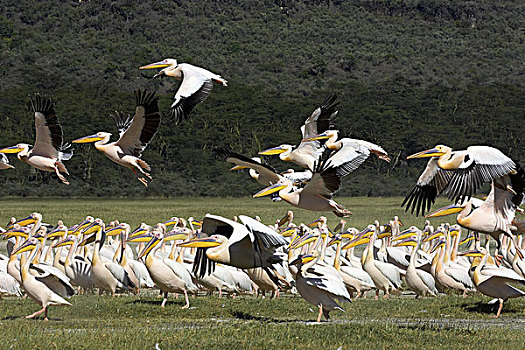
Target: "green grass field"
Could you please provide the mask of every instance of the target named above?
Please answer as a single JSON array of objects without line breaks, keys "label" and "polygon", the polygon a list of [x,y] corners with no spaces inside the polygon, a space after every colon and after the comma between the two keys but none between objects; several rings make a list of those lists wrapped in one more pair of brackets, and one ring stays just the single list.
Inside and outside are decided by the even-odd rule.
[{"label": "green grass field", "polygon": [[[277,300],[240,296],[234,299],[202,296],[190,300],[190,310],[182,310],[183,300],[171,297],[165,309],[160,309],[160,300],[153,291],[143,295],[115,297],[92,295],[71,297],[72,307],[50,308],[50,321],[27,320],[23,318],[40,307],[30,299],[7,298],[0,300],[0,349],[66,348],[154,349],[156,343],[160,349],[198,348],[203,349],[271,348],[352,349],[356,347],[370,349],[448,349],[523,348],[525,332],[525,300],[510,300],[505,305],[502,318],[498,320],[491,319],[495,309],[485,304],[489,298],[478,295],[468,297],[448,296],[418,300],[408,295],[387,300],[360,299],[345,305],[346,312],[331,312],[331,322],[314,323],[318,311],[298,296],[284,296]],[[174,216],[201,218],[206,212],[227,216],[243,214],[260,216],[265,223],[272,223],[291,208],[287,204],[246,198],[184,198],[168,200],[46,199],[3,200],[0,210],[0,223],[6,223],[11,216],[21,218],[35,211],[42,213],[46,222],[54,223],[60,218],[70,225],[81,220],[88,214],[107,221],[116,219],[130,223],[133,228],[141,222],[153,224]],[[398,214],[407,226],[414,224],[421,226],[425,219],[406,215],[399,206],[402,198],[339,198],[339,202],[355,212],[347,223],[360,229],[378,218],[382,223]],[[295,222],[310,222],[319,216],[314,213],[294,209]],[[339,221],[333,214],[327,214],[331,228]],[[447,202],[441,201],[436,207]]]}]

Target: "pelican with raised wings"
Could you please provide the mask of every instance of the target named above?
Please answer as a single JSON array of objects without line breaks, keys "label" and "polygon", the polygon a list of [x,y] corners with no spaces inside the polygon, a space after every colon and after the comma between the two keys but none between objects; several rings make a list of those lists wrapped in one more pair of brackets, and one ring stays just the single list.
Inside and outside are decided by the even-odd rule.
[{"label": "pelican with raised wings", "polygon": [[331,211],[336,215],[340,217],[346,217],[352,214],[349,210],[337,203],[332,199],[333,195],[340,189],[342,176],[338,174],[337,168],[331,166],[331,162],[319,161],[315,167],[315,171],[311,179],[304,188],[296,189],[290,181],[280,181],[260,191],[252,196],[255,198],[266,196],[277,192],[282,199],[292,205],[304,209],[314,211]]},{"label": "pelican with raised wings", "polygon": [[11,165],[10,165],[7,157],[5,154],[1,153],[0,156],[0,170],[2,170],[11,169],[15,167]]},{"label": "pelican with raised wings", "polygon": [[337,304],[336,300],[351,302],[350,296],[341,277],[335,268],[320,261],[318,252],[314,251],[312,255],[301,255],[290,263],[290,265],[297,265],[298,269],[296,280],[296,287],[300,295],[311,304],[319,307],[319,312],[317,322],[321,322],[321,317],[323,314],[328,321],[329,318],[329,312],[336,309],[343,311],[345,310]]},{"label": "pelican with raised wings", "polygon": [[250,169],[250,176],[262,185],[267,186],[274,184],[280,181],[284,182],[289,181],[293,183],[302,183],[310,180],[312,176],[312,172],[308,170],[300,172],[287,172],[280,174],[272,167],[254,159],[242,155],[225,148],[216,148],[214,151],[218,156],[223,158],[228,162],[235,164],[232,170],[238,170],[248,168]]},{"label": "pelican with raised wings", "polygon": [[[426,217],[435,217],[459,213],[456,219],[458,224],[465,228],[492,236],[498,242],[498,250],[501,245],[499,237],[503,234],[511,238],[516,246],[518,246],[512,233],[517,230],[513,223],[517,208],[524,202],[525,196],[525,172],[518,164],[516,170],[492,181],[491,190],[487,198],[483,201],[473,198],[462,203],[449,205],[439,209],[427,215]],[[512,193],[508,190],[512,187]],[[519,256],[521,254],[518,249]]]},{"label": "pelican with raised wings", "polygon": [[48,320],[48,306],[72,305],[64,299],[74,295],[74,290],[69,282],[54,274],[47,272],[37,276],[33,276],[29,271],[30,266],[37,254],[42,248],[41,242],[36,237],[30,237],[17,249],[12,254],[19,254],[28,251],[32,251],[30,255],[26,260],[21,268],[22,285],[28,296],[43,307],[42,309],[30,315],[25,318],[33,318],[38,315],[44,313],[44,320]]},{"label": "pelican with raised wings", "polygon": [[[428,211],[440,193],[446,193],[448,198],[457,203],[470,199],[483,184],[494,180],[515,171],[517,164],[498,149],[487,146],[471,146],[461,151],[454,151],[449,147],[442,145],[438,145],[433,148],[411,155],[406,159],[421,158],[431,158],[416,184],[403,201],[402,206],[406,206],[406,211],[416,211],[416,215],[423,214]],[[513,192],[512,188],[508,188],[509,192]]]},{"label": "pelican with raised wings", "polygon": [[36,138],[34,146],[30,149],[30,145],[23,142],[13,146],[0,149],[0,153],[16,153],[18,159],[40,170],[50,172],[55,172],[58,177],[64,184],[69,185],[68,181],[62,173],[69,174],[62,161],[69,160],[73,155],[73,151],[70,146],[64,143],[62,128],[59,123],[55,110],[54,103],[49,99],[36,94],[33,98],[30,99],[32,109],[34,114],[36,131]]},{"label": "pelican with raised wings", "polygon": [[215,262],[244,269],[260,267],[267,267],[275,263],[280,262],[286,258],[286,254],[279,254],[276,250],[280,247],[288,244],[284,237],[260,222],[247,216],[239,215],[242,224],[216,215],[207,214],[203,219],[201,232],[198,239],[191,240],[178,244],[182,247],[198,247],[195,257],[193,271],[200,276],[213,272]]},{"label": "pelican with raised wings", "polygon": [[101,132],[74,140],[73,143],[86,143],[95,142],[95,148],[103,153],[114,162],[130,169],[134,172],[138,180],[148,187],[148,180],[153,180],[148,172],[152,169],[141,157],[142,153],[145,149],[156,133],[161,121],[158,105],[158,99],[153,92],[135,90],[136,103],[135,114],[132,120],[122,120],[118,122],[120,137],[116,142],[110,142],[111,133]]},{"label": "pelican with raised wings", "polygon": [[298,147],[294,149],[291,145],[285,144],[259,152],[260,155],[279,155],[280,160],[293,162],[302,167],[313,171],[315,167],[316,162],[325,149],[318,140],[306,140],[326,131],[332,127],[331,120],[337,113],[336,94],[329,94],[322,103],[305,122],[301,128],[302,136],[302,140]]},{"label": "pelican with raised wings", "polygon": [[224,86],[227,86],[227,81],[219,75],[211,72],[203,68],[186,63],[178,63],[175,59],[169,58],[162,61],[153,63],[138,68],[141,69],[151,69],[164,68],[152,78],[162,78],[168,76],[182,81],[180,86],[174,97],[175,100],[170,107],[169,115],[175,119],[176,124],[180,123],[183,119],[187,119],[194,107],[205,100],[211,92],[213,88],[213,81],[220,83]]}]

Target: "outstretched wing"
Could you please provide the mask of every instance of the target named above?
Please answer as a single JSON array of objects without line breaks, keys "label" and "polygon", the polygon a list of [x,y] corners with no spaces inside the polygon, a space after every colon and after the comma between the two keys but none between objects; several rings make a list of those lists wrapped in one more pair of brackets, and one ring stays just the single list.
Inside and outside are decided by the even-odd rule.
[{"label": "outstretched wing", "polygon": [[31,153],[50,158],[58,159],[58,154],[59,150],[63,144],[63,132],[54,109],[54,103],[48,98],[43,97],[39,94],[35,94],[34,97],[30,98],[32,111],[34,112],[36,132],[36,140]]},{"label": "outstretched wing", "polygon": [[130,115],[126,115],[123,111],[115,111],[115,114],[112,115],[115,121],[119,134],[119,139],[126,132],[131,125],[133,119],[132,119]]},{"label": "outstretched wing", "polygon": [[303,139],[313,137],[328,130],[332,127],[331,122],[331,118],[335,117],[337,113],[336,107],[338,106],[339,102],[336,103],[337,95],[334,93],[330,93],[325,99],[321,105],[315,110],[309,118],[307,118],[304,124],[301,128]]},{"label": "outstretched wing", "polygon": [[440,169],[437,164],[438,158],[431,158],[427,164],[425,169],[419,178],[416,184],[408,194],[401,205],[403,208],[406,204],[405,210],[412,213],[416,212],[416,216],[422,215],[429,210],[431,206],[435,201],[438,195],[445,189],[453,175],[453,172]]},{"label": "outstretched wing", "polygon": [[316,163],[315,170],[311,180],[307,184],[302,191],[303,194],[318,195],[326,198],[331,199],[334,194],[338,191],[341,185],[341,177],[338,173],[336,168],[332,167],[331,163],[321,160]]},{"label": "outstretched wing", "polygon": [[126,150],[135,156],[140,157],[142,153],[156,133],[161,121],[158,104],[158,99],[155,95],[155,92],[150,92],[138,90],[135,91],[136,103],[135,114],[131,123],[127,129],[116,143],[118,145],[124,150]]}]

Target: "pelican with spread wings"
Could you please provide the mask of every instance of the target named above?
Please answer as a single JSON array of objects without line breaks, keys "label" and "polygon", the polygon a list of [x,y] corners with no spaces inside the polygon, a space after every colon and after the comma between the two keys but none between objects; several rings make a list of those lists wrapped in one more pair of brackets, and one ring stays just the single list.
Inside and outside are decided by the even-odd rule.
[{"label": "pelican with spread wings", "polygon": [[203,68],[186,63],[179,63],[174,59],[169,58],[162,61],[139,67],[139,69],[151,69],[164,68],[152,78],[169,76],[182,81],[180,86],[174,97],[175,100],[171,106],[168,114],[175,119],[176,124],[180,123],[183,119],[187,119],[194,107],[205,100],[211,92],[213,88],[213,81],[220,83],[224,86],[227,86],[227,81],[222,77]]},{"label": "pelican with spread wings", "polygon": [[69,183],[62,173],[69,174],[62,161],[70,159],[73,154],[73,150],[63,142],[63,133],[56,114],[53,102],[49,99],[36,94],[31,100],[31,107],[34,113],[36,132],[36,140],[33,148],[28,144],[22,143],[9,147],[0,149],[0,153],[16,153],[19,160],[23,161],[36,168],[44,171],[55,172],[61,181],[65,184],[69,185]]},{"label": "pelican with spread wings", "polygon": [[0,170],[4,170],[14,168],[14,166],[10,165],[7,157],[5,154],[1,153],[0,156]]},{"label": "pelican with spread wings", "polygon": [[[451,200],[457,203],[470,199],[483,184],[516,172],[516,164],[498,149],[487,146],[470,146],[466,150],[454,151],[449,147],[442,145],[438,145],[433,148],[411,155],[406,159],[421,158],[430,158],[429,162],[413,188],[403,201],[402,205],[412,212],[416,211],[416,215],[423,214],[428,211],[440,193],[446,193]],[[507,187],[508,191],[515,194],[511,187]]]},{"label": "pelican with spread wings", "polygon": [[95,148],[103,153],[114,162],[130,169],[134,172],[140,182],[147,186],[149,180],[153,179],[147,171],[151,170],[150,166],[141,158],[142,153],[154,136],[160,124],[161,118],[158,106],[158,99],[153,92],[135,90],[136,103],[135,114],[132,120],[122,120],[117,123],[119,127],[120,137],[116,142],[109,143],[111,134],[106,132],[101,132],[74,140],[73,143],[84,143],[95,142]]},{"label": "pelican with spread wings", "polygon": [[305,122],[301,129],[303,139],[297,148],[287,144],[285,144],[259,152],[260,155],[279,155],[279,158],[284,161],[290,161],[302,167],[314,171],[314,164],[319,158],[325,149],[319,140],[308,140],[331,128],[331,119],[337,115],[337,109],[336,94],[329,94],[322,103]]}]

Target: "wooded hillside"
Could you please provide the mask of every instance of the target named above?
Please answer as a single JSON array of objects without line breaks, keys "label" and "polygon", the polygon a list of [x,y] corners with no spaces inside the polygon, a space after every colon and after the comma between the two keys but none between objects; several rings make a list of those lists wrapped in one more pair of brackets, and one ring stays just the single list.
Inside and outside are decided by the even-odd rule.
[{"label": "wooded hillside", "polygon": [[[69,186],[61,185],[54,174],[43,174],[11,157],[15,170],[0,171],[0,195],[112,196],[249,195],[261,187],[244,174],[228,173],[229,164],[214,158],[211,149],[222,145],[252,157],[257,151],[283,143],[296,144],[300,141],[299,127],[330,91],[338,94],[340,103],[336,125],[347,136],[368,140],[382,145],[393,158],[390,164],[372,158],[346,179],[339,195],[404,195],[422,172],[425,160],[405,161],[407,155],[442,143],[457,149],[480,143],[497,147],[517,161],[524,148],[525,42],[524,3],[508,0],[457,1],[453,0],[343,0],[153,1],[3,1],[0,11],[0,78],[0,148],[34,140],[33,118],[27,107],[28,95],[38,92],[53,99],[67,141],[103,130],[118,135],[111,113],[116,110],[134,112],[133,90],[139,88],[159,91],[161,110],[166,112],[180,83],[173,79],[148,80],[137,67],[169,57],[209,69],[229,80],[229,87],[216,86],[208,99],[193,110],[190,120],[176,126],[166,118],[143,157],[152,167],[153,182],[146,190],[129,170],[112,163],[90,145],[75,145],[75,157],[66,164],[71,174]],[[270,163],[282,171],[291,166],[270,158]]]}]

